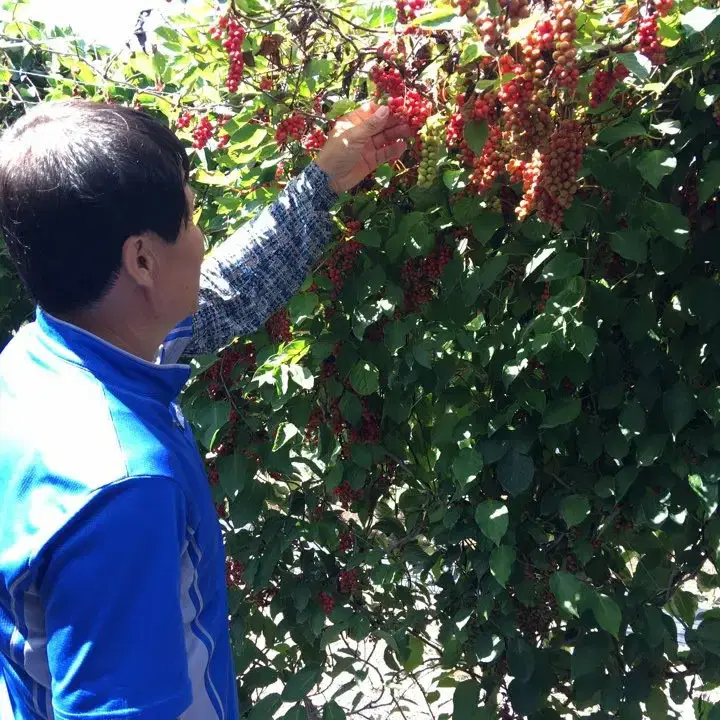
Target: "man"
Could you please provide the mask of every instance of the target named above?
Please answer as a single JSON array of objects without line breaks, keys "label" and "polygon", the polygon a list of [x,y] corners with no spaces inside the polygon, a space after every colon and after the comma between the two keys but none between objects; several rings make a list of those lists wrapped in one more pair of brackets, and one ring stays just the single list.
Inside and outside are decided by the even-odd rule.
[{"label": "man", "polygon": [[164,125],[134,110],[78,101],[38,106],[5,134],[0,147],[0,225],[13,261],[38,306],[36,320],[21,329],[0,356],[0,675],[14,720],[109,718],[235,720],[238,710],[229,640],[222,541],[200,455],[174,400],[189,377],[188,365],[176,364],[181,355],[213,352],[236,336],[251,332],[292,296],[331,235],[330,209],[340,193],[354,186],[382,163],[401,156],[409,129],[381,108],[366,107],[340,120],[320,155],[280,194],[278,200],[205,259],[203,235],[193,223],[193,195],[187,184],[189,165],[184,147]]}]

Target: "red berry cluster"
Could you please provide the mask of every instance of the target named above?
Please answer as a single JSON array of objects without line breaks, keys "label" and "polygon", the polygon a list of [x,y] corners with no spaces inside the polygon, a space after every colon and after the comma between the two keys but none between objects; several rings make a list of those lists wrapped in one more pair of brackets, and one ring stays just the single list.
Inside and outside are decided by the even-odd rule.
[{"label": "red berry cluster", "polygon": [[324,413],[322,407],[316,406],[311,412],[308,419],[305,430],[305,437],[307,441],[314,441],[317,437],[317,431],[318,429],[324,421]]},{"label": "red berry cluster", "polygon": [[184,129],[189,127],[192,121],[192,114],[187,111],[181,114],[178,118],[176,122],[176,127],[179,129]]},{"label": "red berry cluster", "polygon": [[600,69],[596,70],[594,77],[589,89],[590,95],[590,107],[595,108],[604,103],[609,97],[618,82],[620,82],[626,78],[629,72],[624,64],[617,64],[614,69],[610,69],[604,70]]},{"label": "red berry cluster", "polygon": [[455,112],[450,115],[446,128],[445,137],[446,135],[446,144],[448,148],[455,148],[460,146],[464,139],[464,133],[465,119],[461,112]]},{"label": "red berry cluster", "polygon": [[265,328],[272,341],[277,342],[290,342],[293,337],[290,328],[290,319],[287,310],[283,308],[275,312],[265,323]]},{"label": "red berry cluster", "polygon": [[582,158],[586,142],[582,125],[576,120],[565,120],[551,136],[548,150],[544,153],[536,153],[525,174],[525,193],[518,209],[518,218],[523,219],[536,206],[540,220],[557,226],[561,225],[565,210],[570,207],[577,188],[577,175],[582,163]]},{"label": "red berry cluster", "polygon": [[340,592],[347,594],[354,594],[359,590],[360,582],[359,573],[357,569],[353,569],[346,571],[342,571],[339,575]]},{"label": "red berry cluster", "polygon": [[327,275],[333,286],[331,293],[333,299],[337,298],[343,287],[347,273],[351,271],[362,248],[362,244],[351,239],[341,242],[332,249],[327,262]]},{"label": "red berry cluster", "polygon": [[321,149],[327,141],[327,135],[319,128],[317,128],[303,138],[302,145],[304,149],[311,151]]},{"label": "red berry cluster", "polygon": [[307,125],[305,117],[298,113],[293,113],[290,117],[283,120],[278,125],[275,135],[275,139],[278,145],[283,145],[291,138],[300,141],[306,130]]},{"label": "red berry cluster", "polygon": [[505,163],[503,155],[500,150],[502,135],[501,129],[497,126],[491,126],[489,129],[489,134],[481,154],[474,158],[474,169],[471,176],[471,181],[479,194],[487,192],[493,185],[495,181],[504,168]]},{"label": "red berry cluster", "polygon": [[662,65],[665,61],[665,49],[661,44],[658,35],[658,13],[654,13],[644,18],[638,23],[638,43],[640,52],[644,55],[655,65]]},{"label": "red berry cluster", "polygon": [[363,408],[361,422],[359,428],[351,427],[349,431],[349,439],[352,444],[376,444],[380,442],[381,435],[380,430],[380,418],[368,408],[366,399],[361,400]]},{"label": "red berry cluster", "polygon": [[478,32],[484,44],[487,46],[493,47],[497,44],[499,37],[497,20],[486,14],[478,15],[474,22]]},{"label": "red berry cluster", "polygon": [[555,0],[552,10],[554,25],[555,49],[552,56],[556,64],[554,75],[559,85],[574,90],[577,86],[579,75],[579,71],[576,65],[576,57],[577,51],[574,44],[577,34],[577,10],[572,0]]},{"label": "red berry cluster", "polygon": [[548,72],[548,64],[546,59],[548,52],[552,50],[555,42],[555,26],[552,20],[547,19],[539,22],[528,36],[523,47],[523,55],[525,67],[525,74],[536,83],[545,78]]},{"label": "red berry cluster", "polygon": [[388,105],[393,115],[404,118],[408,124],[412,129],[417,130],[422,127],[433,112],[433,103],[428,99],[423,98],[417,90],[409,90],[402,96],[390,97],[388,101]]},{"label": "red berry cluster", "polygon": [[274,86],[274,82],[271,76],[267,75],[262,77],[260,81],[259,86],[260,90],[267,92],[272,90]]},{"label": "red berry cluster", "polygon": [[544,288],[542,293],[540,302],[538,303],[537,310],[538,313],[542,313],[546,309],[547,301],[551,298],[550,287],[550,282],[545,282]]},{"label": "red berry cluster", "polygon": [[339,548],[340,552],[346,552],[350,550],[354,547],[354,537],[351,531],[346,531],[341,533],[339,539]]},{"label": "red berry cluster", "polygon": [[405,24],[416,18],[420,10],[422,10],[425,5],[425,0],[396,0],[397,19],[400,24]]},{"label": "red berry cluster", "polygon": [[198,149],[203,149],[214,134],[214,125],[206,115],[200,121],[193,131],[193,148]]},{"label": "red berry cluster", "polygon": [[472,105],[471,112],[471,116],[472,120],[487,121],[494,118],[497,99],[494,93],[488,92],[475,99]]},{"label": "red berry cluster", "polygon": [[245,570],[245,566],[240,562],[230,557],[226,557],[226,586],[233,588],[239,588],[243,583],[242,576]]},{"label": "red berry cluster", "polygon": [[319,592],[318,599],[325,615],[330,615],[335,607],[335,601],[334,597],[329,594],[324,592]]},{"label": "red berry cluster", "polygon": [[333,490],[333,494],[346,511],[351,505],[351,504],[361,499],[362,495],[362,491],[358,490],[357,491],[352,488],[347,480],[345,480]]},{"label": "red berry cluster", "polygon": [[401,278],[404,290],[405,305],[407,310],[411,312],[430,301],[435,287],[445,267],[452,257],[453,252],[449,245],[441,245],[425,258],[408,259],[401,271]]},{"label": "red berry cluster", "polygon": [[220,18],[217,25],[211,29],[210,34],[213,39],[220,40],[228,55],[229,61],[229,68],[226,83],[227,89],[232,93],[237,92],[244,68],[244,60],[242,52],[242,45],[246,36],[246,31],[236,18],[227,15]]},{"label": "red berry cluster", "polygon": [[719,100],[714,103],[713,108],[713,116],[717,125],[720,126],[720,100]]},{"label": "red berry cluster", "polygon": [[654,0],[654,4],[658,14],[660,17],[664,17],[668,15],[672,10],[674,6],[674,0]]},{"label": "red berry cluster", "polygon": [[529,17],[530,13],[530,0],[499,0],[499,6],[503,9],[510,20],[517,20]]},{"label": "red berry cluster", "polygon": [[393,67],[385,69],[376,64],[371,69],[369,75],[371,79],[376,85],[376,96],[379,97],[385,94],[391,97],[395,97],[403,95],[405,90],[405,86],[403,78],[398,68]]},{"label": "red berry cluster", "polygon": [[451,5],[459,7],[459,12],[460,16],[467,15],[472,22],[477,16],[475,9],[479,4],[479,0],[451,0]]},{"label": "red berry cluster", "polygon": [[400,63],[405,60],[407,53],[403,38],[387,40],[377,47],[377,56],[382,59],[390,63]]},{"label": "red berry cluster", "polygon": [[213,462],[208,467],[207,471],[208,473],[208,481],[211,486],[219,486],[219,473]]}]

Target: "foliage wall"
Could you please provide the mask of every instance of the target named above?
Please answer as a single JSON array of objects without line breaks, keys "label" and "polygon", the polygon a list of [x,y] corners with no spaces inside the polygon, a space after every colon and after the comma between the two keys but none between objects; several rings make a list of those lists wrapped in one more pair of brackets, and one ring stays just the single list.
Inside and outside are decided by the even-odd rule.
[{"label": "foliage wall", "polygon": [[[374,701],[354,688],[368,672],[352,645],[367,636],[386,642],[385,662],[400,675],[430,670],[424,713],[439,718],[675,717],[674,704],[720,684],[720,612],[711,610],[695,621],[699,601],[718,586],[720,446],[720,298],[716,191],[720,188],[718,14],[713,2],[673,1],[474,0],[383,3],[239,0],[233,6],[192,4],[132,50],[110,51],[23,18],[23,5],[7,5],[0,54],[4,121],[38,100],[74,96],[131,104],[166,120],[187,141],[202,226],[212,247],[269,202],[321,147],[335,119],[366,99],[390,104],[417,132],[405,157],[342,198],[336,209],[334,242],[298,294],[255,335],[232,343],[218,358],[198,358],[183,404],[203,449],[226,539],[234,650],[241,701],[251,718],[371,717]],[[31,307],[0,256],[0,332],[7,338]],[[437,709],[438,688],[453,688],[453,707]],[[336,698],[318,693],[333,677],[344,682]],[[698,718],[716,713],[698,699]]]}]

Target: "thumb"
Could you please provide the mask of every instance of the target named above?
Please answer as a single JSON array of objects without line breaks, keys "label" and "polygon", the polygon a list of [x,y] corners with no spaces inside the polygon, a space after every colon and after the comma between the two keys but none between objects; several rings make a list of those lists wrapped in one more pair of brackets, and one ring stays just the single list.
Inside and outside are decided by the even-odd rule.
[{"label": "thumb", "polygon": [[355,134],[360,137],[364,138],[368,138],[382,131],[386,124],[390,116],[390,111],[387,105],[382,105],[366,120],[355,128]]}]

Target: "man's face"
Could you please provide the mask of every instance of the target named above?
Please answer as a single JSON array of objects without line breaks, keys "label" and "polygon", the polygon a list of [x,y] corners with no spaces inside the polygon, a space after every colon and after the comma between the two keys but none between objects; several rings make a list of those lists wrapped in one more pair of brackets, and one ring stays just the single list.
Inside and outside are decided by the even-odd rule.
[{"label": "man's face", "polygon": [[193,221],[195,197],[192,191],[186,184],[185,191],[188,207],[188,221],[182,224],[176,243],[161,243],[162,255],[161,274],[158,285],[161,296],[158,300],[161,304],[163,317],[173,324],[179,322],[198,310],[198,297],[201,267],[205,252],[205,246],[203,234]]}]

